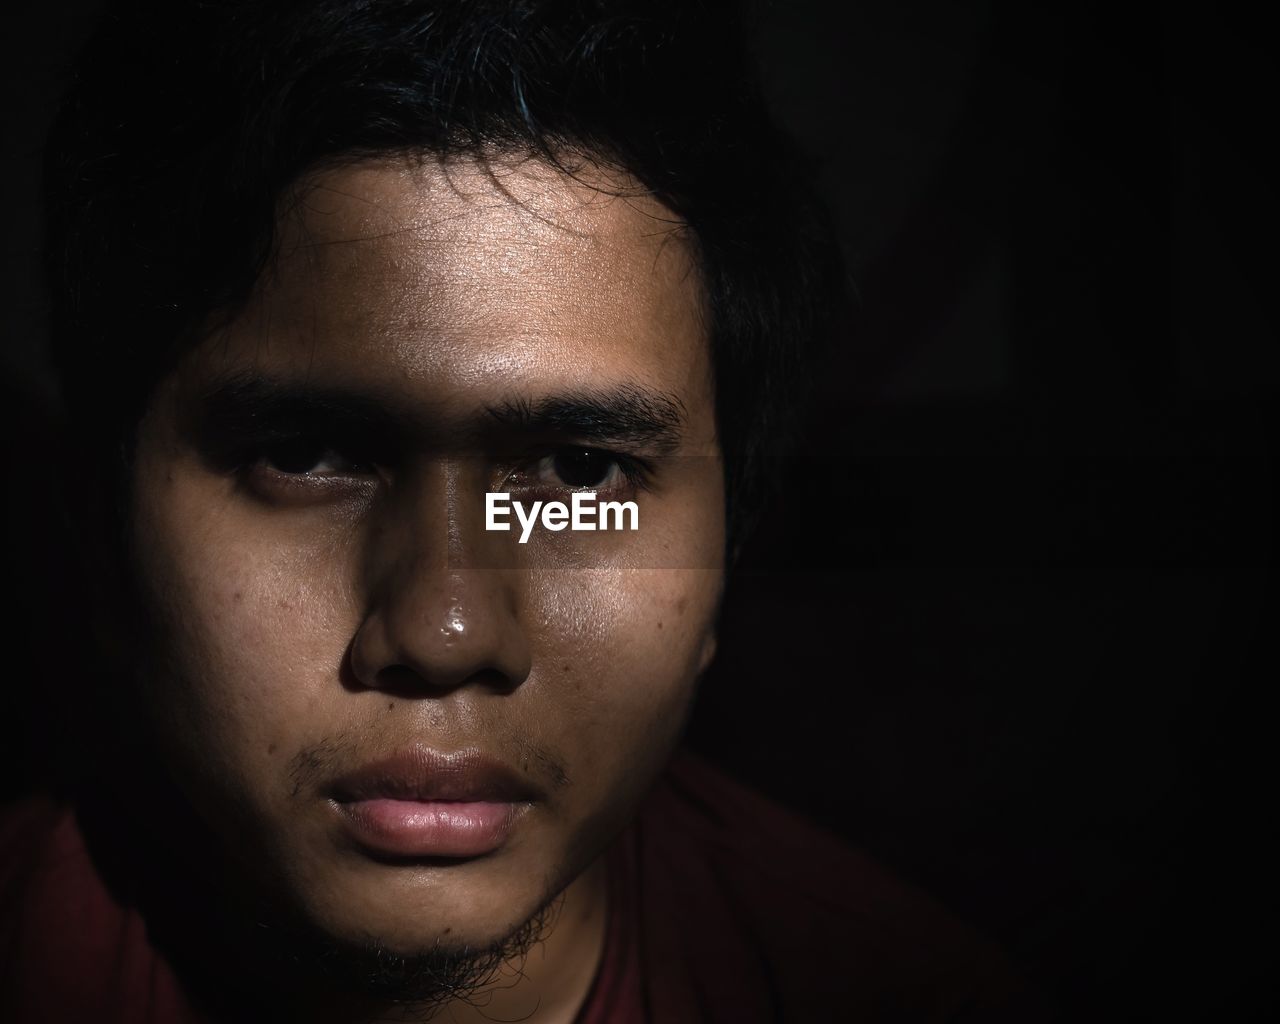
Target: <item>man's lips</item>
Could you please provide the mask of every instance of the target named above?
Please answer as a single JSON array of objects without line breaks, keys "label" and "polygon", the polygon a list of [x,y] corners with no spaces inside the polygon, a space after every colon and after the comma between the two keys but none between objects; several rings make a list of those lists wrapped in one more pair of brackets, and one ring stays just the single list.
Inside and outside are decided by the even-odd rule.
[{"label": "man's lips", "polygon": [[372,763],[334,781],[328,795],[349,832],[359,845],[378,854],[405,857],[474,857],[493,852],[504,843],[512,827],[540,794],[518,774],[497,760],[475,750],[447,753],[417,746]]}]

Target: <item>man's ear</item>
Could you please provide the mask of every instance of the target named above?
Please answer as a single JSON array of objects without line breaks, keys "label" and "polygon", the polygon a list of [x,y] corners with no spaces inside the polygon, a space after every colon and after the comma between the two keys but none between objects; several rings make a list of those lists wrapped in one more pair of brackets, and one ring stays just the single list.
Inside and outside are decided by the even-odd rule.
[{"label": "man's ear", "polygon": [[715,626],[709,626],[703,638],[699,661],[698,674],[700,675],[708,669],[713,661],[716,653],[718,640]]},{"label": "man's ear", "polygon": [[128,458],[122,446],[115,465],[100,456],[89,462],[95,469],[79,477],[84,493],[66,493],[67,507],[73,510],[73,523],[78,547],[77,569],[83,576],[84,609],[93,651],[104,669],[123,679],[130,675],[134,666],[141,634],[130,584],[132,577],[126,549],[126,512],[123,504],[126,500]]},{"label": "man's ear", "polygon": [[698,659],[698,676],[703,675],[716,659],[716,634],[709,632],[703,639],[703,652]]},{"label": "man's ear", "polygon": [[708,669],[714,660],[718,647],[718,631],[722,616],[729,579],[729,571],[722,570],[719,576],[713,614],[705,626],[702,638],[697,672],[699,676]]}]

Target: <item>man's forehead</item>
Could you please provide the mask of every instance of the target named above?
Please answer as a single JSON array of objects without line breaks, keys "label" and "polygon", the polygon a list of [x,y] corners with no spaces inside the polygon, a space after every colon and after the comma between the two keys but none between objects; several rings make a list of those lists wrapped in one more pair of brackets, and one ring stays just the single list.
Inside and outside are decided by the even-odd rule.
[{"label": "man's forehead", "polygon": [[[217,381],[262,379],[291,389],[348,390],[437,410],[441,415],[474,419],[482,409],[634,388],[669,396],[700,421],[711,400],[710,360],[699,289],[688,249],[653,199],[607,195],[535,159],[484,167],[479,162],[383,160],[337,168],[318,174],[287,217],[279,257],[256,296],[234,321],[200,346],[188,364],[188,394],[206,393]],[[616,176],[597,184],[622,187]]]},{"label": "man's forehead", "polygon": [[[687,376],[707,355],[701,284],[680,225],[652,197],[606,195],[541,161],[528,159],[493,167],[472,161],[371,160],[322,172],[300,190],[282,220],[278,254],[259,289],[230,334],[275,357],[323,361],[330,356],[396,362],[419,372],[508,374],[520,368],[589,367],[641,376],[658,361]],[[598,186],[622,187],[615,176],[599,176]]]},{"label": "man's forehead", "polygon": [[484,156],[388,155],[325,168],[305,176],[292,188],[281,212],[282,251],[314,249],[312,259],[325,259],[337,247],[363,242],[392,242],[384,248],[431,257],[438,250],[455,250],[464,258],[469,251],[490,256],[509,245],[516,260],[531,250],[546,250],[562,258],[652,259],[677,242],[670,261],[691,260],[684,223],[626,172],[581,159],[561,169],[538,157],[495,154]]}]

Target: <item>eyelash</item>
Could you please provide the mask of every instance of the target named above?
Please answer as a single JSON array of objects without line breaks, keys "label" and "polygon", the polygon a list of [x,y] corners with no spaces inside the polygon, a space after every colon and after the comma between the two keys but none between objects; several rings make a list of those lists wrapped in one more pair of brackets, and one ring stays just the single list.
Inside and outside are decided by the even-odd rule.
[{"label": "eyelash", "polygon": [[[337,497],[367,489],[371,477],[376,475],[376,462],[354,449],[345,449],[308,434],[272,436],[240,445],[238,453],[231,461],[241,481],[261,497],[279,500],[323,500],[324,496]],[[305,463],[313,453],[312,464],[336,458],[343,464],[335,471],[315,473],[310,471],[289,472],[273,464],[273,460],[289,460],[291,456],[302,455]]]},{"label": "eyelash", "polygon": [[[534,455],[503,480],[503,489],[515,489],[536,495],[542,493],[552,496],[565,491],[587,491],[612,495],[628,494],[649,489],[652,475],[652,464],[647,460],[631,454],[587,446],[563,445]],[[564,480],[561,486],[541,484],[536,478],[527,484],[517,480],[521,474],[545,463],[553,464],[556,459],[568,456],[602,457],[610,462],[610,475],[615,467],[622,481],[611,486],[574,485]]]},{"label": "eyelash", "polygon": [[[380,460],[357,448],[345,448],[305,434],[267,439],[244,446],[235,462],[240,476],[253,488],[268,497],[347,493],[367,486],[369,477],[376,476]],[[509,466],[502,478],[501,489],[536,495],[591,490],[612,495],[649,490],[653,468],[649,460],[632,454],[583,445],[558,445],[529,452],[514,466]],[[546,464],[553,467],[555,459],[577,455],[608,459],[610,475],[616,470],[621,479],[619,483],[609,486],[574,485],[563,480],[559,485],[539,480],[539,468]],[[287,461],[300,452],[314,463],[336,459],[346,467],[331,472],[289,471],[272,464],[272,459]]]}]

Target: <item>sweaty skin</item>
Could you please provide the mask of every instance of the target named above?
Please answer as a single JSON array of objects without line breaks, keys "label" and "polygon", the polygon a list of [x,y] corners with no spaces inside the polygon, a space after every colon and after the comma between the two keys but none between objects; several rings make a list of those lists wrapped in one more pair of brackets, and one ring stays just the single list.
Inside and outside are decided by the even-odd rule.
[{"label": "sweaty skin", "polygon": [[[182,790],[223,841],[246,881],[292,912],[343,941],[377,940],[396,953],[499,942],[567,886],[564,905],[549,936],[523,963],[524,980],[486,992],[483,1018],[570,1021],[585,995],[602,946],[605,904],[600,856],[668,757],[714,647],[714,620],[723,582],[724,496],[700,284],[689,246],[669,211],[643,194],[609,195],[619,178],[588,167],[572,178],[536,159],[398,159],[364,160],[302,181],[280,222],[279,251],[247,307],[195,346],[158,390],[140,427],[132,494],[138,578],[154,627],[142,685],[154,732]],[[618,486],[615,496],[638,501],[640,530],[589,534],[535,530],[528,543],[484,530],[484,492],[531,481],[536,498],[569,500],[537,438],[492,437],[490,406],[627,387],[665,396],[680,413],[677,439],[657,456],[646,487]],[[499,849],[483,856],[435,862],[374,858],[347,839],[326,789],[339,775],[417,744],[446,753],[476,749],[514,770],[533,796]],[[369,462],[350,456],[340,435],[308,465],[255,450],[233,464],[215,455],[202,411],[208,394],[229,378],[359,393],[395,416],[397,440]],[[482,1019],[471,1007],[452,1005],[455,1020]]]}]

